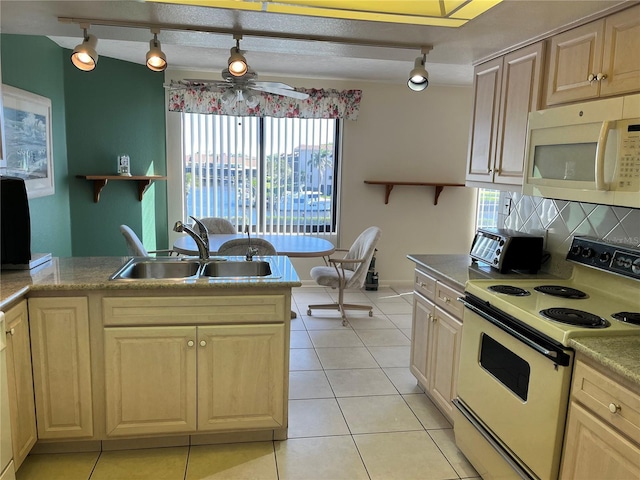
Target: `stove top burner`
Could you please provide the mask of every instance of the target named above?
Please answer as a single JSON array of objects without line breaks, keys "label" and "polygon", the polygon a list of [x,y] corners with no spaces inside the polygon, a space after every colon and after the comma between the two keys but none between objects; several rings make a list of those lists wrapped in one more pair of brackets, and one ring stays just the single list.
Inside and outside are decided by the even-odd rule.
[{"label": "stove top burner", "polygon": [[605,319],[593,314],[584,311],[561,307],[557,307],[541,310],[540,314],[547,318],[566,324],[589,328],[606,328],[610,326],[610,322]]},{"label": "stove top burner", "polygon": [[569,287],[554,285],[542,285],[540,286],[534,287],[535,290],[542,293],[554,296],[571,299],[584,299],[589,297],[585,292]]},{"label": "stove top burner", "polygon": [[498,293],[514,296],[526,296],[530,295],[530,292],[524,289],[517,287],[509,285],[494,285],[489,287],[488,286],[488,290]]},{"label": "stove top burner", "polygon": [[617,312],[612,315],[613,318],[618,320],[624,322],[636,325],[640,325],[640,312]]}]

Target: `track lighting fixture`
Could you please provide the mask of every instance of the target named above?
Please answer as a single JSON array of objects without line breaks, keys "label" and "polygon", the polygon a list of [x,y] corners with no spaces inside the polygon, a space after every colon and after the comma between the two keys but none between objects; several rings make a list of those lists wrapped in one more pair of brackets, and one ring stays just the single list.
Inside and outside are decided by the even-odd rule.
[{"label": "track lighting fixture", "polygon": [[155,36],[150,42],[150,48],[146,55],[146,64],[149,69],[153,71],[159,72],[164,71],[167,67],[166,55],[162,52],[160,43],[157,37],[160,32],[160,29],[151,29],[151,33]]},{"label": "track lighting fixture", "polygon": [[240,50],[239,42],[242,37],[241,35],[234,35],[234,39],[236,40],[236,46],[230,49],[230,56],[228,60],[228,69],[230,74],[236,77],[240,77],[246,74],[248,69],[248,66],[245,58],[242,54]]},{"label": "track lighting fixture", "polygon": [[416,58],[413,69],[411,70],[407,84],[412,91],[423,91],[429,86],[429,75],[425,67],[427,53],[433,48],[430,46],[423,46],[421,50],[422,57]]},{"label": "track lighting fixture", "polygon": [[98,59],[98,55],[96,51],[97,39],[94,35],[88,35],[88,24],[81,24],[84,33],[83,42],[75,47],[72,53],[71,58],[72,63],[81,71],[91,71],[96,67]]}]

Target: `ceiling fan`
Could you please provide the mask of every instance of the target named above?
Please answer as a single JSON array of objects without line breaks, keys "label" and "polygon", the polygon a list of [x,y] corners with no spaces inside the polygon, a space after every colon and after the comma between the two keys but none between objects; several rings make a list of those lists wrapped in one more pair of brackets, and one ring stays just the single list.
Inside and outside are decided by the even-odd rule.
[{"label": "ceiling fan", "polygon": [[232,48],[227,67],[221,72],[222,81],[211,80],[189,79],[177,81],[172,81],[168,88],[204,88],[216,91],[223,91],[222,101],[227,104],[244,101],[250,107],[255,107],[259,102],[259,97],[253,92],[264,92],[287,97],[304,100],[310,96],[306,93],[297,91],[290,85],[279,82],[269,82],[257,81],[258,74],[250,68],[238,45],[242,35],[233,35],[237,45]]}]

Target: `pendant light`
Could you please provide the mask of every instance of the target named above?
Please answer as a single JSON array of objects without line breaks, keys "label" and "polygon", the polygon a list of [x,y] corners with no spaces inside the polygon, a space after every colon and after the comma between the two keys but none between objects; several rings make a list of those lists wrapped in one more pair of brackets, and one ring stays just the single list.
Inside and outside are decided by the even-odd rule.
[{"label": "pendant light", "polygon": [[75,47],[72,53],[71,58],[72,63],[81,71],[91,71],[96,67],[98,59],[98,55],[96,51],[97,39],[94,35],[88,35],[88,24],[81,24],[84,33],[83,42]]},{"label": "pendant light", "polygon": [[230,56],[228,60],[228,69],[230,74],[236,77],[240,77],[246,74],[248,68],[247,63],[245,58],[242,54],[240,50],[239,42],[242,37],[241,35],[234,35],[234,39],[236,40],[236,46],[230,49]]},{"label": "pendant light", "polygon": [[157,37],[161,30],[158,29],[151,29],[151,33],[153,33],[154,37],[150,42],[150,48],[146,55],[146,64],[149,69],[153,71],[159,72],[164,71],[167,67],[166,55],[162,52],[160,43]]},{"label": "pendant light", "polygon": [[406,85],[413,91],[423,91],[429,86],[429,75],[425,67],[427,53],[433,48],[430,46],[424,46],[421,50],[422,56],[415,59],[414,67],[411,71]]}]

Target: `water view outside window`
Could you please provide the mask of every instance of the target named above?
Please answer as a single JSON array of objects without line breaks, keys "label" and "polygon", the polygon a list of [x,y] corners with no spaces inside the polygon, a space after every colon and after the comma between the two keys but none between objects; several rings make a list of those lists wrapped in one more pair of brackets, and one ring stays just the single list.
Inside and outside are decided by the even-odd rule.
[{"label": "water view outside window", "polygon": [[191,215],[198,217],[222,217],[228,219],[242,232],[247,224],[255,233],[286,233],[290,234],[323,232],[334,233],[336,224],[338,149],[337,143],[339,120],[329,119],[264,118],[192,114],[182,113],[183,137],[183,189],[186,218]]}]

